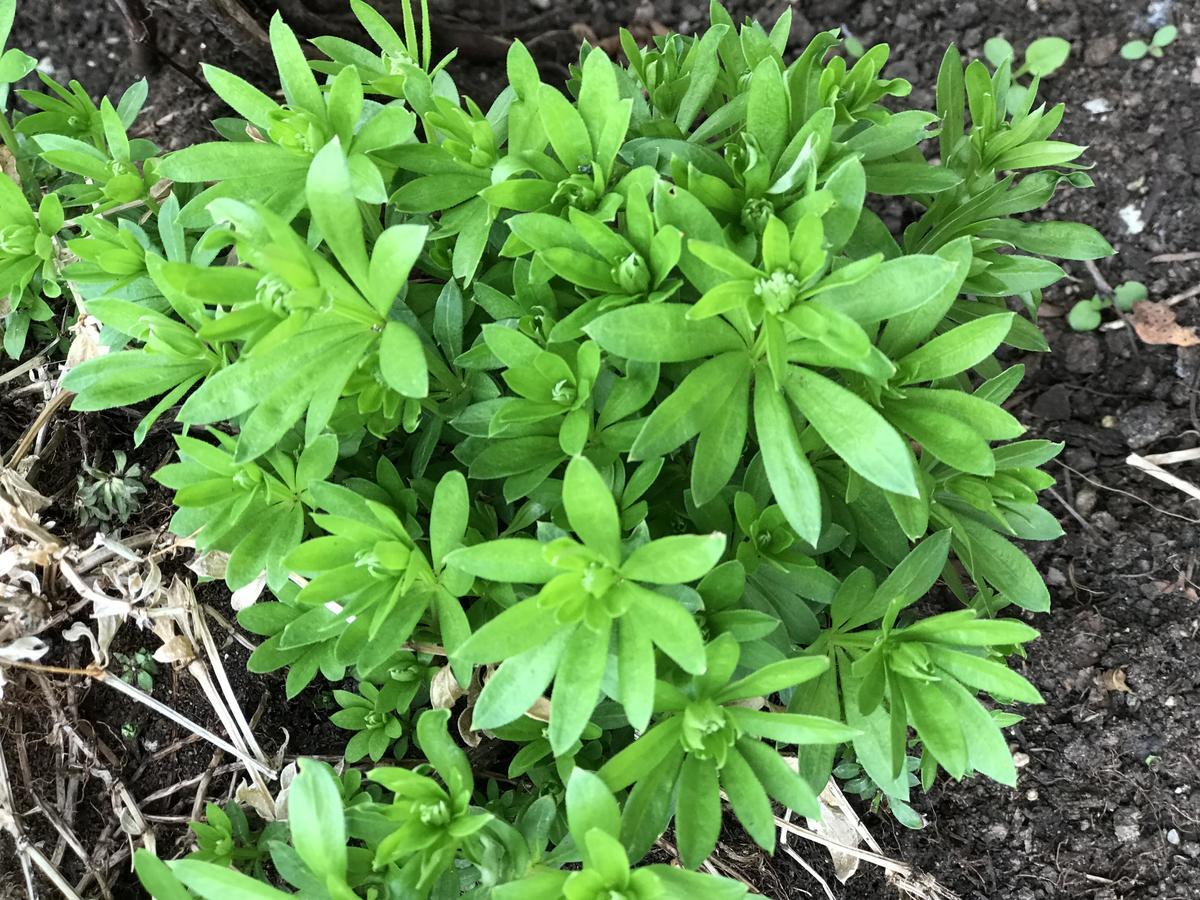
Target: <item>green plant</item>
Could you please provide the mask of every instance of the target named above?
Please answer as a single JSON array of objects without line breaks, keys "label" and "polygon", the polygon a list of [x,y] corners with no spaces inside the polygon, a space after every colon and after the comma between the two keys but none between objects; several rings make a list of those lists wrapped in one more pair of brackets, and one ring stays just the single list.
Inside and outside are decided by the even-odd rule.
[{"label": "green plant", "polygon": [[[1030,89],[1036,94],[1038,84],[1042,79],[1051,75],[1063,66],[1070,54],[1071,46],[1067,40],[1054,36],[1047,36],[1036,39],[1027,46],[1022,64],[1017,66],[1015,51],[1011,43],[1001,36],[994,36],[985,42],[983,50],[985,58],[996,69],[1007,63],[1012,70],[1013,83],[1009,88],[1007,101],[1010,110],[1015,111],[1023,105]],[[1019,84],[1017,80],[1027,75],[1033,76],[1032,85]]]},{"label": "green plant", "polygon": [[114,652],[113,659],[116,664],[116,671],[119,678],[124,681],[139,688],[146,693],[152,692],[154,676],[158,673],[158,664],[149,650],[140,648],[130,653]]},{"label": "green plant", "polygon": [[[74,367],[63,382],[79,410],[148,403],[137,439],[178,405],[177,459],[156,476],[175,493],[174,531],[227,556],[230,588],[265,582],[271,596],[240,611],[239,623],[264,638],[248,665],[256,673],[285,669],[290,697],[318,678],[359,684],[336,695],[351,757],[382,758],[392,740],[413,736],[430,766],[377,768],[365,785],[307,761],[289,799],[290,844],[271,842],[275,887],[202,859],[164,865],[142,854],[138,872],[159,896],[278,896],[282,886],[330,897],[741,896],[741,886],[638,861],[672,820],[688,866],[704,860],[721,819],[720,789],[755,841],[774,846],[772,798],[809,814],[842,752],[902,815],[911,792],[910,756],[926,790],[940,772],[1016,782],[996,706],[1041,699],[1006,662],[1037,634],[1018,617],[1049,609],[1049,592],[1016,540],[1053,540],[1062,530],[1037,501],[1060,445],[1031,439],[1003,405],[1019,386],[1024,368],[1000,365],[1001,350],[1046,351],[1035,317],[1043,292],[1065,274],[1049,257],[1090,260],[1113,252],[1097,231],[1078,223],[1020,218],[1049,204],[1059,186],[1090,187],[1078,146],[1052,139],[1063,113],[1014,83],[1011,59],[992,70],[949,49],[939,71],[935,111],[900,108],[912,85],[884,75],[886,45],[848,61],[828,31],[786,63],[790,14],[768,31],[712,5],[712,28],[699,36],[663,35],[644,48],[622,33],[627,67],[586,46],[563,91],[542,82],[528,50],[516,43],[508,56],[509,86],[487,111],[461,95],[409,15],[401,36],[364,2],[351,2],[378,50],[322,37],[326,59],[312,63],[281,18],[270,28],[283,103],[212,67],[207,78],[240,118],[219,124],[226,139],[128,163],[141,175],[128,209],[68,166],[49,172],[57,191],[82,205],[67,229],[79,260],[58,274],[81,287],[109,352]],[[509,767],[512,786],[472,770],[435,706],[458,702],[460,721]],[[914,220],[895,235],[876,211],[883,198],[902,198]],[[89,146],[123,167],[115,125]],[[53,170],[55,141],[38,132],[32,160]],[[169,195],[145,191],[147,173],[171,181]]]},{"label": "green plant", "polygon": [[1149,42],[1139,39],[1131,40],[1122,46],[1120,52],[1124,59],[1134,61],[1142,59],[1148,55],[1155,58],[1162,58],[1164,49],[1175,41],[1178,35],[1178,28],[1172,24],[1158,28]]},{"label": "green plant", "polygon": [[195,835],[196,849],[189,855],[190,859],[210,862],[222,867],[233,867],[260,878],[264,877],[264,864],[270,857],[272,842],[286,839],[286,826],[280,822],[267,823],[260,829],[253,828],[245,812],[233,801],[222,806],[212,803],[206,803],[204,822],[191,822],[189,827]]},{"label": "green plant", "polygon": [[1102,310],[1112,307],[1125,314],[1132,311],[1134,304],[1147,299],[1148,295],[1145,285],[1140,282],[1132,281],[1123,283],[1116,288],[1111,298],[1096,295],[1088,299],[1077,301],[1068,312],[1068,323],[1075,331],[1091,331],[1097,329],[1102,321]]},{"label": "green plant", "polygon": [[[317,893],[336,898],[377,896],[455,896],[460,893],[504,900],[566,897],[575,900],[610,900],[615,896],[653,900],[737,900],[747,893],[740,883],[659,864],[634,868],[620,838],[628,822],[608,788],[595,774],[578,768],[571,775],[564,791],[566,832],[558,850],[546,852],[548,835],[558,828],[549,796],[530,805],[511,826],[472,804],[472,773],[464,753],[448,738],[446,711],[426,711],[418,722],[418,738],[438,778],[397,767],[377,768],[368,773],[368,785],[352,770],[339,777],[325,764],[305,761],[289,792],[289,840],[277,835],[265,843],[281,880],[304,894]],[[228,866],[228,861],[261,856],[256,846],[241,851],[237,846],[255,841],[246,823],[209,804],[207,825],[195,826],[202,846],[186,859],[165,863],[143,848],[135,854],[135,869],[143,884],[158,899],[232,897],[268,899],[291,896]],[[447,868],[460,855],[472,863],[476,875]],[[351,839],[366,845],[346,849]]]},{"label": "green plant", "polygon": [[129,465],[124,451],[114,450],[114,462],[110,471],[86,463],[82,465],[83,470],[77,477],[77,487],[75,505],[79,513],[81,524],[99,523],[104,524],[125,524],[141,509],[141,498],[148,492],[141,480],[142,470],[139,464]]},{"label": "green plant", "polygon": [[405,654],[405,658],[392,665],[385,676],[385,682],[382,688],[365,681],[359,684],[358,693],[336,690],[333,696],[342,709],[331,716],[331,721],[339,727],[356,732],[346,746],[345,755],[347,762],[357,762],[366,756],[377,763],[391,746],[396,759],[401,759],[407,749],[406,726],[401,717],[411,706],[415,696],[422,687],[429,668],[420,664],[412,654]]}]

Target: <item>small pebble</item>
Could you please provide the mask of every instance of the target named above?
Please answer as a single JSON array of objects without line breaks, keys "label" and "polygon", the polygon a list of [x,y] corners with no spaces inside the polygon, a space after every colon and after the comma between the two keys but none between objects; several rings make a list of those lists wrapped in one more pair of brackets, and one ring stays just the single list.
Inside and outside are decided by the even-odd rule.
[{"label": "small pebble", "polygon": [[1118,214],[1125,226],[1128,233],[1132,235],[1141,234],[1145,229],[1145,223],[1143,219],[1141,210],[1137,207],[1131,204],[1118,210]]}]

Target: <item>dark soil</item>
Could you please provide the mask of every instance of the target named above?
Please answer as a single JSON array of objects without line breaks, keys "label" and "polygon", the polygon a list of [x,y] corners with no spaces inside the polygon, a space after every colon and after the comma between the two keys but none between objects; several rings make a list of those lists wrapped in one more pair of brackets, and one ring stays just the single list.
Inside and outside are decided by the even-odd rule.
[{"label": "dark soil", "polygon": [[[1056,611],[1033,621],[1043,631],[1023,670],[1048,700],[1010,733],[1023,767],[1016,792],[983,782],[941,784],[918,806],[929,825],[914,833],[881,816],[864,817],[887,853],[923,869],[961,897],[987,900],[1200,898],[1200,581],[1200,502],[1127,466],[1125,456],[1191,448],[1200,444],[1197,405],[1200,351],[1143,345],[1127,328],[1078,335],[1065,328],[1064,311],[1099,288],[1085,266],[1069,264],[1070,280],[1047,296],[1043,323],[1055,353],[1025,360],[1030,376],[1013,409],[1035,434],[1068,442],[1050,505],[1068,533],[1053,545],[1029,548],[1055,592]],[[892,74],[912,79],[916,104],[928,105],[941,50],[951,41],[975,55],[989,36],[1003,34],[1020,49],[1038,35],[1060,35],[1074,44],[1069,64],[1043,86],[1044,96],[1066,102],[1065,137],[1089,145],[1096,190],[1060,195],[1054,214],[1091,223],[1108,235],[1120,253],[1098,266],[1106,282],[1143,281],[1156,301],[1180,294],[1200,282],[1200,259],[1161,262],[1154,257],[1200,250],[1200,1],[1040,0],[998,3],[967,0],[801,0],[793,3],[798,38],[840,24],[865,43],[887,41],[893,50]],[[582,37],[610,38],[618,27],[695,29],[707,15],[701,0],[508,0],[452,4],[454,18],[486,33],[516,35],[532,43],[547,76],[564,72]],[[119,20],[102,5],[43,0],[23,4],[13,40],[51,65],[57,77],[78,77],[97,92],[118,91],[140,74]],[[164,66],[153,76],[146,132],[167,147],[203,137],[218,106],[191,81],[200,58],[263,80],[262,60],[239,54],[209,24],[156,13]],[[238,677],[245,652],[230,642],[227,667],[248,712],[267,694],[261,733],[275,748],[288,730],[291,751],[316,752],[340,745],[311,699],[285,705],[279,681]],[[731,833],[723,847],[728,862],[772,898],[824,896],[815,879],[782,856],[768,862]],[[211,748],[195,745],[139,773],[138,795],[205,769]],[[454,65],[462,89],[485,103],[499,89],[503,68],[478,52]],[[1120,45],[1169,21],[1180,27],[1180,38],[1161,59],[1130,63],[1119,58]],[[110,736],[128,776],[176,735],[150,723],[133,742]],[[81,714],[116,731],[131,712],[95,687],[81,702]],[[156,692],[209,724],[201,700],[168,674],[156,681]],[[834,894],[847,900],[888,896],[883,877],[867,868]],[[736,1],[734,11],[773,20],[783,5]],[[5,446],[23,418],[5,409],[0,417]],[[1200,324],[1196,298],[1175,307],[1183,323]],[[1200,465],[1185,462],[1172,471],[1200,484]],[[98,822],[109,813],[103,791],[89,799]],[[816,847],[800,848],[822,873],[829,869]],[[25,715],[21,727],[32,738],[43,724]],[[0,875],[0,890],[18,883],[11,867]],[[1136,234],[1122,217],[1122,210],[1145,224]]]}]

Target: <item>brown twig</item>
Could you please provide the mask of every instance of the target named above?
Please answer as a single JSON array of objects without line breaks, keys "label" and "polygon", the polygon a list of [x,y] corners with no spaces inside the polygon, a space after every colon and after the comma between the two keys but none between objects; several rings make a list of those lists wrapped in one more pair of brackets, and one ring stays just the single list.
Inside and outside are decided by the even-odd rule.
[{"label": "brown twig", "polygon": [[73,393],[65,391],[60,391],[45,406],[23,436],[4,465],[13,469],[27,453],[34,443],[39,433],[49,422],[59,409],[73,397]]}]

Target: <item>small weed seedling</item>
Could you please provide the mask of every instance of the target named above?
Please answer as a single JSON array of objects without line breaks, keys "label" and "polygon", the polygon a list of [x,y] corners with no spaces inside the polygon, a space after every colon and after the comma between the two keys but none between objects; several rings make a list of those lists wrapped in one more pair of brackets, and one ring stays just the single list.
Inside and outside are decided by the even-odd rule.
[{"label": "small weed seedling", "polygon": [[1123,45],[1120,52],[1122,57],[1127,60],[1134,61],[1140,60],[1148,56],[1155,58],[1161,58],[1164,54],[1164,49],[1175,41],[1178,35],[1178,28],[1173,25],[1167,25],[1158,29],[1149,42],[1139,39],[1132,40]]},{"label": "small weed seedling", "polygon": [[146,493],[146,488],[141,481],[142,470],[139,464],[128,465],[125,452],[118,450],[113,452],[114,466],[108,471],[84,462],[83,471],[77,477],[77,492],[75,502],[82,524],[126,524],[141,507],[141,499]]},{"label": "small weed seedling", "polygon": [[113,653],[113,659],[116,665],[116,672],[119,678],[127,683],[135,686],[147,693],[153,692],[154,677],[158,672],[158,664],[149,650],[141,648],[127,654],[119,652]]},{"label": "small weed seedling", "polygon": [[1068,324],[1076,331],[1093,331],[1100,326],[1102,319],[1101,313],[1104,309],[1114,308],[1123,313],[1129,313],[1135,303],[1147,299],[1148,295],[1145,285],[1140,282],[1131,281],[1123,283],[1116,288],[1111,299],[1097,295],[1074,304],[1068,314]]},{"label": "small weed seedling", "polygon": [[984,57],[998,70],[1006,61],[1012,69],[1013,84],[1008,89],[1007,102],[1009,111],[1020,110],[1033,86],[1020,83],[1019,79],[1027,75],[1038,81],[1052,74],[1064,65],[1070,53],[1070,43],[1061,37],[1047,36],[1034,40],[1026,49],[1023,63],[1018,67],[1013,45],[1002,36],[995,36],[984,42]]}]

